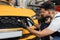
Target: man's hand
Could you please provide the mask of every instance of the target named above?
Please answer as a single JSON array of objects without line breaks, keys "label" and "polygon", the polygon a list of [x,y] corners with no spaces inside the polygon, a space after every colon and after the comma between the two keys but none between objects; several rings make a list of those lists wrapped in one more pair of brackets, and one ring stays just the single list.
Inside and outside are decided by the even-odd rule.
[{"label": "man's hand", "polygon": [[28,27],[27,27],[28,30],[32,28]]},{"label": "man's hand", "polygon": [[41,31],[37,31],[31,28],[27,27],[28,30],[33,34],[39,37],[42,37],[47,36],[54,33],[54,32],[47,28]]},{"label": "man's hand", "polygon": [[24,28],[27,28],[28,27],[26,23],[22,20],[18,19],[18,22],[22,23],[23,26],[24,24]]},{"label": "man's hand", "polygon": [[39,29],[40,29],[40,25],[38,24],[34,24],[35,27]]}]

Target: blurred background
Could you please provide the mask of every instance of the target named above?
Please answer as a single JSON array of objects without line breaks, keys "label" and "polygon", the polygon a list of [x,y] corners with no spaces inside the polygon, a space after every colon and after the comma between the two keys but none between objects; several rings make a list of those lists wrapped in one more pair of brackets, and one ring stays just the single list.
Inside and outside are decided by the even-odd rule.
[{"label": "blurred background", "polygon": [[[52,2],[57,5],[55,5],[55,10],[58,11],[60,11],[60,0],[2,0],[3,1],[8,1],[10,4],[11,5],[18,8],[27,8],[32,9],[35,13],[36,11],[37,16],[38,14],[39,16],[40,10],[39,6],[43,3],[47,1],[50,2]],[[0,0],[0,1],[1,1],[1,0]]]}]

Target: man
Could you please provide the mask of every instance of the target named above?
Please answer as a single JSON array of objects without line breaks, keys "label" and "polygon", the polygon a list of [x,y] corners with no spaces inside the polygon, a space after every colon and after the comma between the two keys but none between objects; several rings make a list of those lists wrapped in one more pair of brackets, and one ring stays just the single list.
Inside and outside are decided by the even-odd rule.
[{"label": "man", "polygon": [[13,0],[0,0],[0,4],[9,5],[14,6],[13,3],[14,3]]},{"label": "man", "polygon": [[[60,13],[55,11],[54,9],[55,9],[54,5],[53,5],[50,3],[46,2],[44,3],[40,6],[41,10],[39,11],[41,11],[41,15],[44,17],[50,16],[49,17],[53,20],[52,21],[48,27],[41,31],[37,31],[32,29],[33,28],[27,27],[27,29],[33,34],[34,34],[39,37],[44,37],[52,34],[56,32],[56,31],[60,32]],[[52,40],[60,40],[60,33],[59,36],[54,36],[54,39]]]},{"label": "man", "polygon": [[0,0],[0,6],[1,4],[4,5],[10,5],[10,3],[6,0]]},{"label": "man", "polygon": [[6,0],[11,4],[9,5],[14,6],[14,2],[16,1],[13,0]]}]

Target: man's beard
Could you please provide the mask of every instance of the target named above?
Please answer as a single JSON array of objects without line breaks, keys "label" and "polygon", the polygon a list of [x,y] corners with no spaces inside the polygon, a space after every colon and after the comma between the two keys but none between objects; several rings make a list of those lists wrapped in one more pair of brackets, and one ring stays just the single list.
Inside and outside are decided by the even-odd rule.
[{"label": "man's beard", "polygon": [[50,18],[50,16],[47,16],[45,17],[42,16],[39,18],[40,22],[45,22],[46,20],[46,18]]}]

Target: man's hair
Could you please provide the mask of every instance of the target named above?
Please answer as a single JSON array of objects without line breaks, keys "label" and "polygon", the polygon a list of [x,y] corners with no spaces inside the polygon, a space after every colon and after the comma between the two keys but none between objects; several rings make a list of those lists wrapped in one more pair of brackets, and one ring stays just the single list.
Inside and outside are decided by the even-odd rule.
[{"label": "man's hair", "polygon": [[43,2],[45,3],[41,4],[40,8],[44,8],[46,10],[50,10],[48,9],[54,10],[55,8],[55,4],[51,2]]},{"label": "man's hair", "polygon": [[8,1],[10,0],[5,0]]}]

